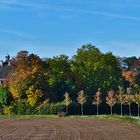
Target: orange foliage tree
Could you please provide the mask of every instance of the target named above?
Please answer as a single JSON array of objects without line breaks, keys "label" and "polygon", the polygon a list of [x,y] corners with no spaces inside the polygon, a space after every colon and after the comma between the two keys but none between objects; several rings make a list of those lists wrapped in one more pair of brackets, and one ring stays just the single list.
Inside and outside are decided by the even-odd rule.
[{"label": "orange foliage tree", "polygon": [[100,95],[101,97],[101,93],[99,88],[97,93],[96,91],[96,93],[92,102],[93,105],[96,105],[97,109],[97,116],[99,113],[99,109],[98,109],[100,104],[102,101]]},{"label": "orange foliage tree", "polygon": [[136,72],[130,71],[125,71],[124,73],[123,71],[123,76],[124,76],[126,80],[130,82],[130,84],[132,84],[136,83],[136,81],[138,74]]},{"label": "orange foliage tree", "polygon": [[[41,59],[36,55],[32,54],[28,54],[28,52],[26,51],[20,51],[15,58],[13,58],[11,63],[12,67],[12,71],[10,76],[9,77],[9,84],[10,90],[14,99],[18,101],[19,101],[22,99],[27,99],[29,102],[29,104],[33,105],[37,104],[35,102],[39,101],[35,98],[41,98],[42,96],[42,85],[40,85],[44,82],[41,80],[45,79],[43,77],[43,67]],[[32,88],[33,86],[33,90]]]},{"label": "orange foliage tree", "polygon": [[110,90],[107,95],[106,99],[106,103],[110,106],[111,114],[112,116],[112,110],[114,105],[116,104],[117,100],[115,94],[116,93],[112,90]]},{"label": "orange foliage tree", "polygon": [[81,90],[78,94],[77,100],[78,102],[81,106],[81,114],[83,115],[84,114],[83,111],[83,106],[86,101],[86,98],[83,90]]}]

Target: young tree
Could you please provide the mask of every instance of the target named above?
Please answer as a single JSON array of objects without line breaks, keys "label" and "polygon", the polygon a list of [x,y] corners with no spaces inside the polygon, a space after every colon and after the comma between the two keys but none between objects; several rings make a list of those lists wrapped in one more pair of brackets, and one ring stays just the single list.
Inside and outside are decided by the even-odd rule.
[{"label": "young tree", "polygon": [[117,97],[117,101],[121,106],[121,117],[123,114],[123,105],[125,102],[125,97],[123,87],[119,86],[118,94]]},{"label": "young tree", "polygon": [[97,116],[99,113],[99,109],[98,109],[100,104],[102,101],[100,95],[101,97],[101,93],[99,88],[98,91],[96,93],[92,102],[93,105],[96,105],[97,109]]},{"label": "young tree", "polygon": [[71,98],[70,98],[68,93],[66,92],[65,91],[64,97],[64,99],[65,97],[64,102],[66,106],[66,112],[68,115],[68,107],[71,103],[72,102]]},{"label": "young tree", "polygon": [[111,116],[112,114],[112,109],[113,107],[116,103],[116,99],[115,92],[112,90],[110,90],[107,95],[106,99],[106,103],[110,106],[111,112]]},{"label": "young tree", "polygon": [[127,89],[127,94],[125,96],[125,103],[128,104],[129,108],[129,116],[131,116],[131,103],[133,102],[134,96],[133,94],[132,96],[132,91],[130,87],[128,88]]},{"label": "young tree", "polygon": [[83,111],[83,106],[86,101],[86,98],[83,90],[81,90],[78,94],[77,100],[78,102],[81,106],[81,114],[83,115],[84,114]]},{"label": "young tree", "polygon": [[139,112],[140,104],[140,93],[136,94],[134,97],[134,101],[138,106],[138,118],[140,115],[140,110]]}]

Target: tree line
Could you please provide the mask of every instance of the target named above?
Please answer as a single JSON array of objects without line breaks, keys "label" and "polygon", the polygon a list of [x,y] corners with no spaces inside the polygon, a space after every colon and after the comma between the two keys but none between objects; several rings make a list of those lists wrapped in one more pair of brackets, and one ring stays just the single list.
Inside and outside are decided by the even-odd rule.
[{"label": "tree line", "polygon": [[[123,104],[128,104],[131,111],[131,103],[134,102],[139,105],[139,80],[139,59],[124,58],[116,57],[110,52],[106,53],[102,53],[98,48],[91,44],[81,46],[83,47],[78,48],[76,54],[70,58],[65,55],[61,55],[50,58],[41,59],[38,55],[34,54],[30,54],[26,51],[22,51],[18,52],[16,56],[11,59],[10,72],[6,78],[3,82],[0,88],[0,99],[1,113],[6,114],[41,114],[56,113],[62,110],[66,107],[66,112],[70,109],[71,114],[75,114],[75,110],[78,106],[77,101],[81,106],[81,111],[83,115],[84,110],[90,111],[92,107],[90,105],[88,106],[85,104],[93,104],[97,106],[97,115],[99,105],[102,104],[102,109],[106,103],[110,106],[111,110],[119,101],[122,109]],[[130,103],[130,97],[133,98]],[[121,91],[119,87],[122,87],[122,91]],[[129,92],[126,90],[131,89]],[[124,93],[120,94],[120,91]],[[137,102],[135,101],[137,96]],[[106,114],[106,111],[102,112]]]}]

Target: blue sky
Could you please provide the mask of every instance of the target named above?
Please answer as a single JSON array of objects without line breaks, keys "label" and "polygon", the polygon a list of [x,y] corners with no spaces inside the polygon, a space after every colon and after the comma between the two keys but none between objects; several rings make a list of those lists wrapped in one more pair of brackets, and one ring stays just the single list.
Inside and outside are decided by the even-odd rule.
[{"label": "blue sky", "polygon": [[105,52],[112,51],[114,55],[127,56],[131,56],[133,55],[140,56],[140,0],[0,0],[0,59],[4,59],[4,55],[8,53],[14,57],[19,50],[27,50],[31,53],[39,54],[42,57],[50,57],[55,56],[61,54],[65,54],[71,56],[75,53],[77,48],[84,44],[91,43],[96,45],[101,51]]}]

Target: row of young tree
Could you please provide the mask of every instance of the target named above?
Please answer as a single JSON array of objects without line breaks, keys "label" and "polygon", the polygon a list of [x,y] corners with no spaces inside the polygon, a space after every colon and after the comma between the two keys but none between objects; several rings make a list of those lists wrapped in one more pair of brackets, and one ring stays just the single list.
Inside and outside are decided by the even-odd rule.
[{"label": "row of young tree", "polygon": [[[131,117],[131,104],[134,102],[138,107],[137,106],[138,114],[138,118],[140,115],[140,92],[134,94],[134,93],[131,88],[127,88],[126,93],[125,92],[122,87],[119,87],[119,90],[116,92],[113,91],[115,90],[111,90],[107,92],[107,97],[106,95],[105,103],[109,105],[110,109],[111,116],[113,113],[113,106],[116,104],[120,104],[121,110],[121,117],[123,114],[123,110],[122,106],[124,105],[128,105],[129,107],[129,114]],[[96,105],[96,110],[97,108],[96,112],[98,116],[99,112],[99,106],[103,101],[101,97],[101,92],[99,88],[98,90],[95,95],[94,95],[91,103],[93,104],[91,105]],[[82,90],[78,93],[77,102],[80,104],[81,108],[81,115],[83,115],[84,114],[83,105],[87,102],[86,95],[85,95],[83,90]],[[68,107],[72,102],[72,101],[68,93],[67,92],[64,94],[65,100],[64,98],[64,102],[66,106],[66,112],[68,115]]]},{"label": "row of young tree", "polygon": [[[29,110],[29,106],[34,109],[41,107],[49,101],[50,107],[64,101],[64,95],[65,91],[67,91],[73,102],[77,102],[77,93],[83,89],[86,97],[83,101],[87,100],[86,101],[87,103],[91,103],[93,98],[93,92],[95,96],[96,90],[97,92],[100,87],[102,95],[102,104],[106,99],[106,95],[108,91],[112,92],[111,89],[115,89],[114,90],[113,96],[117,97],[115,93],[119,90],[118,86],[121,85],[125,89],[131,86],[134,92],[139,88],[138,77],[135,81],[136,72],[125,71],[122,70],[117,58],[110,52],[106,53],[103,53],[97,48],[93,45],[87,44],[78,49],[75,55],[70,58],[65,55],[60,55],[52,58],[48,58],[42,59],[38,56],[34,54],[30,54],[26,51],[21,51],[17,53],[16,57],[13,57],[10,62],[12,64],[9,66],[11,70],[9,74],[3,82],[0,89],[0,107],[3,108],[8,107],[12,108],[14,106],[20,106],[17,108],[21,108],[23,101]],[[89,106],[85,110],[90,110]],[[118,102],[115,98],[114,102]]]}]

